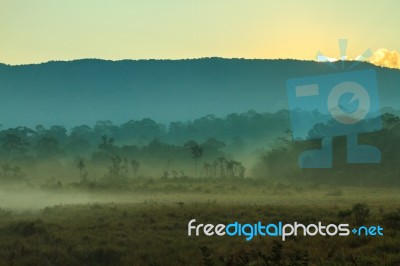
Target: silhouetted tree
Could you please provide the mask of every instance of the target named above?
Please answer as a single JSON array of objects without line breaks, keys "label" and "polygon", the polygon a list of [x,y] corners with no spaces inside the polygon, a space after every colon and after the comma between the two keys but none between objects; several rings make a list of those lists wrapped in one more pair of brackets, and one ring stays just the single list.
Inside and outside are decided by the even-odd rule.
[{"label": "silhouetted tree", "polygon": [[138,171],[140,166],[140,162],[134,159],[133,158],[130,162],[131,165],[134,178],[138,177],[137,176]]},{"label": "silhouetted tree", "polygon": [[219,157],[217,160],[220,171],[220,177],[225,177],[225,171],[224,166],[225,168],[226,159],[223,157]]},{"label": "silhouetted tree", "polygon": [[77,169],[78,168],[80,172],[80,176],[81,182],[87,182],[87,176],[88,174],[85,168],[85,164],[83,160],[82,159],[80,160],[79,161],[77,165]]},{"label": "silhouetted tree", "polygon": [[363,225],[369,215],[370,210],[367,204],[363,203],[357,203],[353,205],[352,211],[355,216],[355,221],[357,225]]},{"label": "silhouetted tree", "polygon": [[205,162],[204,162],[203,166],[204,172],[206,177],[211,177],[211,165],[209,163]]},{"label": "silhouetted tree", "polygon": [[202,157],[203,153],[203,148],[194,141],[189,141],[184,145],[190,148],[190,151],[195,162],[195,177],[197,177],[197,163],[198,159]]}]

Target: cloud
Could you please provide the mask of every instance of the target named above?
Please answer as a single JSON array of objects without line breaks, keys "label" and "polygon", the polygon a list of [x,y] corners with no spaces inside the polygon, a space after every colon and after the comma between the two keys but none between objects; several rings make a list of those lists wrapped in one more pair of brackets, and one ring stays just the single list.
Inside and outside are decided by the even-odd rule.
[{"label": "cloud", "polygon": [[336,60],[338,59],[329,57],[322,55],[317,55],[316,59],[317,59],[318,62],[333,62],[338,61]]},{"label": "cloud", "polygon": [[400,70],[400,56],[399,52],[395,51],[390,51],[386,49],[382,48],[377,50],[376,50],[372,56],[369,61],[374,64],[380,66],[388,67],[393,68],[399,68]]}]

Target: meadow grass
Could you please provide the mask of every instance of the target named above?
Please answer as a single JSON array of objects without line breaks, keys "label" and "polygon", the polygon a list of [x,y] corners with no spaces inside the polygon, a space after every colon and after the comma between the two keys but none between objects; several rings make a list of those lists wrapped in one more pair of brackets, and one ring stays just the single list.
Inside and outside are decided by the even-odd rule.
[{"label": "meadow grass", "polygon": [[[279,182],[263,182],[244,180],[138,180],[120,188],[107,188],[70,185],[48,193],[71,195],[71,190],[91,196],[92,201],[69,204],[62,203],[33,210],[16,210],[4,208],[0,209],[0,265],[400,265],[400,207],[400,190],[396,188],[335,187],[315,184],[304,185]],[[365,222],[368,226],[381,224],[384,228],[384,237],[360,237],[352,235],[345,237],[302,236],[290,237],[284,242],[278,237],[258,237],[246,242],[245,237],[187,236],[187,223],[194,218],[200,223],[228,223],[236,221],[246,223],[283,221],[290,223],[296,222],[311,223],[348,223],[354,226],[355,216],[345,213],[357,202],[366,203],[371,211]]]}]

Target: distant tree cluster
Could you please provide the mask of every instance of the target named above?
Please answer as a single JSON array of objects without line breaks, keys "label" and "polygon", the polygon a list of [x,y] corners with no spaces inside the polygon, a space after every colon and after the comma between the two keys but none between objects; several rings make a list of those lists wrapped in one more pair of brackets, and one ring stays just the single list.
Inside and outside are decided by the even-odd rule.
[{"label": "distant tree cluster", "polygon": [[218,177],[225,178],[223,177],[244,178],[246,169],[242,164],[243,163],[233,160],[227,160],[227,159],[223,157],[222,157],[217,158],[217,159],[210,163],[211,162],[204,162],[203,166],[204,172],[204,176],[207,177],[217,178]]},{"label": "distant tree cluster", "polygon": [[[0,151],[3,156],[15,158],[21,158],[25,156],[43,157],[54,157],[65,155],[88,153],[92,152],[98,148],[110,151],[115,145],[134,144],[138,146],[143,146],[149,143],[154,146],[159,144],[151,141],[156,139],[165,143],[184,144],[189,140],[202,141],[212,139],[239,145],[245,140],[254,141],[259,139],[274,138],[289,128],[288,111],[281,111],[274,113],[258,113],[254,111],[250,111],[240,114],[230,114],[224,118],[220,118],[210,115],[189,122],[173,122],[168,126],[158,123],[151,119],[147,118],[137,121],[131,120],[118,126],[109,121],[97,121],[93,127],[86,125],[79,125],[68,130],[63,126],[57,125],[46,128],[40,124],[33,129],[21,126],[0,131]],[[206,145],[222,145],[214,141]]]},{"label": "distant tree cluster", "polygon": [[[75,157],[75,166],[78,170],[81,182],[88,182],[88,165],[93,163],[110,165],[107,176],[117,179],[123,179],[129,176],[137,177],[141,163],[159,161],[178,161],[186,163],[194,162],[194,171],[191,175],[198,177],[209,177],[244,176],[243,166],[238,163],[225,154],[224,149],[229,146],[230,152],[242,149],[246,143],[256,142],[260,140],[273,139],[288,127],[288,111],[282,111],[275,113],[258,113],[254,111],[249,111],[241,114],[231,114],[221,118],[210,115],[192,121],[182,122],[173,122],[166,126],[148,118],[140,120],[131,120],[120,125],[115,125],[110,121],[97,121],[94,126],[83,125],[75,126],[68,130],[63,126],[58,125],[47,127],[38,124],[34,129],[23,126],[0,130],[0,163],[5,169],[9,166],[18,170],[4,170],[0,175],[19,176],[21,171],[19,165],[34,165],[42,162],[57,161]],[[168,165],[161,176],[186,176],[182,169],[170,169]],[[223,162],[218,162],[218,158],[224,158]],[[204,163],[206,167],[199,167],[200,163]]]},{"label": "distant tree cluster", "polygon": [[[320,149],[320,139],[305,141],[291,141],[290,138],[281,138],[275,148],[265,153],[255,168],[259,176],[274,178],[290,178],[298,180],[314,180],[320,182],[354,185],[395,185],[400,186],[400,170],[398,166],[400,159],[400,118],[392,114],[386,113],[381,116],[383,124],[383,129],[375,132],[359,134],[358,143],[372,145],[378,148],[381,152],[382,159],[380,164],[348,164],[346,158],[347,141],[346,136],[336,137],[333,142],[333,167],[328,169],[300,169],[297,164],[299,154],[305,150],[316,149]],[[308,134],[320,136],[326,131],[332,130],[330,122],[327,124],[317,124]]]},{"label": "distant tree cluster", "polygon": [[[320,148],[320,140],[292,141],[288,124],[288,111],[282,111],[272,114],[261,114],[251,111],[243,114],[232,114],[222,118],[207,116],[193,121],[172,123],[167,127],[150,119],[143,119],[139,121],[130,121],[119,126],[115,125],[108,121],[98,121],[93,128],[85,125],[75,127],[69,130],[62,126],[52,126],[48,128],[37,126],[33,129],[26,127],[11,128],[0,131],[0,179],[25,179],[24,168],[51,162],[58,167],[70,167],[69,161],[73,161],[75,171],[83,184],[90,180],[90,166],[100,166],[105,168],[104,177],[116,181],[139,177],[146,169],[159,171],[158,176],[165,178],[189,176],[203,178],[243,178],[246,174],[246,168],[243,163],[233,159],[247,148],[249,153],[256,151],[260,159],[251,170],[251,176],[263,178],[290,178],[298,180],[316,180],[325,182],[345,184],[400,184],[400,171],[397,166],[400,159],[400,117],[388,113],[382,114],[383,129],[377,132],[360,134],[358,142],[377,146],[382,153],[382,162],[378,164],[347,164],[346,159],[346,139],[342,137],[334,138],[334,165],[332,169],[300,169],[297,164],[299,155],[302,151]],[[329,124],[316,124],[308,135],[323,135],[333,125]],[[275,145],[269,146],[269,150],[256,149],[268,146],[268,138],[279,140]]]}]

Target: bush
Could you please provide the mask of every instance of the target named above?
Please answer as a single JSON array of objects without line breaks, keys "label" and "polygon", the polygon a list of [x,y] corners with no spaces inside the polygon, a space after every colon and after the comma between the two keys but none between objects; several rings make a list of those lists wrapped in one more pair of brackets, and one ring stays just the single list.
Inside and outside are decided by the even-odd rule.
[{"label": "bush", "polygon": [[337,216],[339,219],[343,219],[351,216],[353,212],[352,210],[348,209],[346,210],[342,210],[338,212]]},{"label": "bush", "polygon": [[400,230],[400,210],[397,211],[388,213],[383,216],[382,223],[388,228]]},{"label": "bush", "polygon": [[37,234],[47,234],[48,230],[45,224],[40,220],[35,220],[37,221],[20,221],[11,225],[11,231],[12,231],[19,234],[24,237],[26,237]]},{"label": "bush", "polygon": [[363,225],[369,215],[370,210],[367,204],[363,203],[357,203],[353,205],[352,211],[355,216],[355,221],[357,225]]}]

